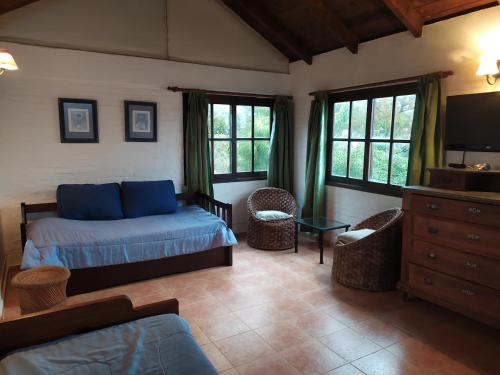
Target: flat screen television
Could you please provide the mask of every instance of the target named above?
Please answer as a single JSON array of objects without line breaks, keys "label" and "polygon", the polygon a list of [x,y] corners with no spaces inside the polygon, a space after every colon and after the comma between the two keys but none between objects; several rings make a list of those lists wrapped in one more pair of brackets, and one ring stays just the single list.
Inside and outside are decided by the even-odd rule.
[{"label": "flat screen television", "polygon": [[447,97],[446,112],[446,149],[450,150],[469,151],[491,151],[500,152],[500,92],[453,96]]}]

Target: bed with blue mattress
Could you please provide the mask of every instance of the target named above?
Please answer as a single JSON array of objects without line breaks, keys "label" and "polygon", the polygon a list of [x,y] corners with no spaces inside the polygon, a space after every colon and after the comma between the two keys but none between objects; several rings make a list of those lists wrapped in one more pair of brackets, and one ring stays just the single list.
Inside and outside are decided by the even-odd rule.
[{"label": "bed with blue mattress", "polygon": [[139,262],[195,253],[219,247],[233,246],[237,242],[231,230],[222,219],[196,205],[178,207],[176,214],[157,215],[118,220],[96,221],[71,220],[57,217],[49,217],[36,220],[27,226],[27,241],[25,245],[21,267],[23,269],[49,265],[66,267],[70,269],[77,269]]},{"label": "bed with blue mattress", "polygon": [[178,300],[168,300],[134,309],[129,299],[124,296],[118,296],[113,298],[36,314],[0,323],[0,335],[3,339],[0,343],[0,374],[46,375],[51,374],[102,375],[124,374],[213,375],[218,374],[193,337],[188,323],[178,316]]},{"label": "bed with blue mattress", "polygon": [[67,293],[71,295],[175,273],[192,271],[205,268],[232,264],[232,248],[237,242],[231,228],[231,205],[220,202],[206,195],[198,193],[189,194],[185,193],[176,195],[177,201],[182,202],[173,214],[152,215],[114,220],[75,220],[58,217],[44,217],[31,220],[29,216],[58,210],[57,203],[27,205],[23,203],[21,207],[23,220],[21,224],[21,234],[24,246],[21,268],[25,269],[48,265],[63,266],[71,270]]}]

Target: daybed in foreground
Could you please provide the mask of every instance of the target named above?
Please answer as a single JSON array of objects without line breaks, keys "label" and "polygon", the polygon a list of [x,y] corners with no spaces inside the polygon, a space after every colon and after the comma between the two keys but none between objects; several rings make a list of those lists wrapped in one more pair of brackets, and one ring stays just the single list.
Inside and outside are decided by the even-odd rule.
[{"label": "daybed in foreground", "polygon": [[63,308],[41,313],[36,313],[0,323],[0,374],[40,375],[45,374],[148,374],[191,375],[215,375],[217,372],[195,341],[187,322],[178,316],[178,301],[173,299],[135,308],[126,296],[118,296],[102,300]]}]

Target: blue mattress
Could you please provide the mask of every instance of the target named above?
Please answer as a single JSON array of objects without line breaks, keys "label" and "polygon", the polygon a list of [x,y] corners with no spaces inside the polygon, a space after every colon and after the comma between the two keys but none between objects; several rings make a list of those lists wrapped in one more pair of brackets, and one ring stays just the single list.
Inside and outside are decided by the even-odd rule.
[{"label": "blue mattress", "polygon": [[28,241],[25,246],[21,268],[26,269],[46,265],[64,266],[70,269],[86,268],[144,261],[198,252],[222,246],[231,246],[237,243],[234,235],[223,220],[198,206],[183,206],[174,214],[149,216],[130,219],[102,221],[91,221],[71,220],[51,217],[36,220],[29,224],[27,232]]},{"label": "blue mattress", "polygon": [[85,375],[122,374],[132,375],[136,374],[151,375],[155,374],[168,375],[214,375],[218,373],[196,343],[186,322],[176,315],[166,314],[147,318],[79,335],[71,336],[55,341],[17,351],[0,361],[0,374],[46,375],[65,374]]}]

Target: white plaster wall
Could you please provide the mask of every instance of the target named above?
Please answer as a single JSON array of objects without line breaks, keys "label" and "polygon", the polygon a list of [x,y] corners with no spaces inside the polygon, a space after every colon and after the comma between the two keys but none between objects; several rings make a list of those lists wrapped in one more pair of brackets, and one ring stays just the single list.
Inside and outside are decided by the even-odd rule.
[{"label": "white plaster wall", "polygon": [[247,231],[247,224],[248,220],[247,211],[247,200],[250,194],[257,189],[267,186],[267,182],[264,180],[259,180],[255,181],[251,181],[230,183],[222,183],[214,184],[214,195],[223,201],[229,196],[233,205],[233,230],[237,233],[242,233]]},{"label": "white plaster wall", "polygon": [[94,51],[112,51],[118,53],[132,53],[165,58],[167,53],[166,7],[164,0],[41,0],[0,16],[0,38],[39,43],[64,47],[87,49]]},{"label": "white plaster wall", "polygon": [[230,10],[219,0],[41,0],[0,16],[0,40],[22,43],[140,56],[144,56],[222,66],[284,73],[288,73],[288,59],[278,51]]},{"label": "white plaster wall", "polygon": [[289,60],[245,23],[219,0],[167,0],[168,26],[168,43],[169,57],[173,59],[193,61],[223,66],[250,67],[254,69],[279,72],[288,72]]},{"label": "white plaster wall", "polygon": [[[292,78],[292,92],[295,103],[295,144],[296,188],[299,204],[303,203],[307,125],[311,97],[307,94],[312,91],[337,88],[423,74],[443,70],[453,70],[456,74],[444,80],[444,94],[449,95],[500,90],[500,83],[493,87],[486,84],[484,77],[475,77],[479,56],[492,49],[500,50],[500,7],[495,7],[424,27],[423,38],[415,39],[408,31],[361,44],[357,55],[353,55],[345,48],[314,57],[314,64],[311,67],[300,61],[289,65]],[[331,216],[350,223],[355,223],[372,214],[385,209],[401,205],[401,199],[387,196],[328,186],[327,191],[328,212]],[[475,162],[488,162],[500,168],[500,153],[469,153],[466,161],[470,163]],[[460,153],[448,153],[447,157],[449,162],[460,160]],[[484,38],[490,34],[490,43]]]},{"label": "white plaster wall", "polygon": [[[4,249],[10,257],[10,262],[17,261],[20,254],[19,225],[20,217],[19,206],[22,201],[33,203],[54,200],[57,185],[63,183],[99,183],[115,181],[171,178],[177,190],[181,191],[183,184],[182,105],[181,94],[165,90],[169,85],[233,91],[260,92],[274,94],[290,94],[290,75],[232,69],[141,58],[2,43],[15,57],[21,70],[4,74],[0,79],[0,217]],[[57,97],[97,99],[100,144],[60,144]],[[158,105],[158,143],[124,143],[124,119],[123,100],[136,100],[155,101]],[[246,227],[246,209],[242,203],[253,189],[261,186],[261,182],[247,184],[240,183],[216,185],[216,198],[236,204],[234,224],[237,229]]]}]

